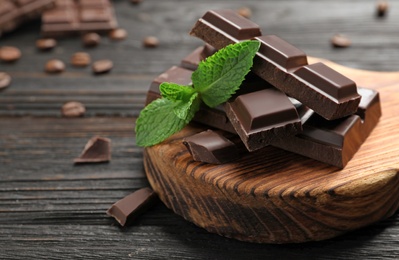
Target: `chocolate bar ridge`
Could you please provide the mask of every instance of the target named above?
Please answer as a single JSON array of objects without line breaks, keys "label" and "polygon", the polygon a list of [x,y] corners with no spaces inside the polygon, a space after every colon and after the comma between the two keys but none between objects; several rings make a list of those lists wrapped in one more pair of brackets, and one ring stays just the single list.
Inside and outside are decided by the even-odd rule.
[{"label": "chocolate bar ridge", "polygon": [[[230,44],[238,42],[245,39],[234,37],[241,34],[237,32],[230,34],[231,28],[227,29],[224,22],[218,20],[235,22],[234,28],[238,30],[244,28],[253,34],[249,37],[249,33],[245,34],[249,39],[255,39],[261,42],[261,47],[254,60],[252,71],[265,80],[288,95],[293,97],[312,109],[317,113],[329,120],[335,119],[350,115],[356,112],[360,100],[360,96],[356,90],[356,84],[349,79],[337,72],[331,73],[332,69],[323,69],[318,73],[312,73],[321,80],[308,81],[308,77],[302,78],[312,72],[311,70],[305,71],[306,66],[312,67],[314,65],[307,65],[306,55],[298,49],[275,36],[265,36],[257,35],[259,26],[244,18],[238,19],[239,15],[235,12],[231,10],[209,11],[201,18],[197,21],[190,34],[203,40],[207,43],[218,49],[222,48]],[[327,94],[324,86],[320,86],[320,82],[324,83],[331,83],[329,88],[336,88]],[[335,91],[340,94],[334,97],[330,94]],[[248,30],[248,26],[252,26],[252,30]],[[298,74],[294,72],[301,70]],[[344,82],[344,86],[339,85]],[[315,82],[319,84],[316,87]]]}]

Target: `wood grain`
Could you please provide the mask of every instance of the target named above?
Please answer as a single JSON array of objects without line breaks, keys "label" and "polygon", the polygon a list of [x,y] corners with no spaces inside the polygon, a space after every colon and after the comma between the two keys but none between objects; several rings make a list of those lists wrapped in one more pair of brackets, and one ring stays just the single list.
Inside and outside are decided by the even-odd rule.
[{"label": "wood grain", "polygon": [[[398,111],[399,107],[399,73],[379,73],[350,69],[325,61],[329,65],[356,81],[358,85],[376,89],[380,92],[383,116],[375,129],[353,158],[342,171],[322,163],[271,147],[267,147],[257,152],[246,155],[236,162],[220,165],[212,165],[193,161],[191,156],[182,143],[182,139],[207,128],[191,126],[159,145],[145,149],[144,163],[149,181],[166,205],[184,218],[211,232],[245,241],[264,243],[283,243],[302,242],[327,239],[370,224],[392,215],[399,208],[399,164],[397,158],[399,154],[399,135],[395,130],[399,117]],[[315,57],[310,62],[319,61]]]}]

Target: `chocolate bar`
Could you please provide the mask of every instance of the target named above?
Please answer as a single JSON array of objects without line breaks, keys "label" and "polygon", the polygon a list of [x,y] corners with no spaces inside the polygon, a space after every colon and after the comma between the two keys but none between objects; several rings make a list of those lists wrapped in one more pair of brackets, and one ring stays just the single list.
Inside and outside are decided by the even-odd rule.
[{"label": "chocolate bar", "polygon": [[207,130],[186,138],[184,139],[183,143],[187,148],[195,161],[203,162],[213,164],[221,164],[233,161],[239,158],[239,153],[238,149],[235,144],[223,136],[211,130]]},{"label": "chocolate bar", "polygon": [[269,88],[237,96],[234,101],[227,102],[225,106],[227,115],[230,121],[249,151],[254,151],[266,146],[275,138],[283,138],[288,135],[294,135],[302,131],[301,120],[298,115],[296,108],[284,93],[274,88]]},{"label": "chocolate bar", "polygon": [[4,33],[9,32],[15,29],[22,24],[26,22],[40,17],[41,13],[50,8],[54,6],[54,0],[1,0],[0,7],[0,36]]},{"label": "chocolate bar", "polygon": [[312,65],[308,65],[306,55],[300,50],[276,36],[271,35],[265,36],[261,36],[259,26],[237,14],[237,13],[231,10],[220,10],[216,11],[209,11],[201,18],[197,21],[190,34],[199,38],[218,49],[222,48],[232,43],[236,43],[242,40],[251,39],[255,39],[261,42],[261,46],[254,60],[252,71],[263,79],[293,98],[295,98],[325,118],[331,120],[347,116],[356,112],[360,100],[360,96],[357,92],[356,84],[354,82],[323,64]]},{"label": "chocolate bar", "polygon": [[381,109],[379,95],[376,91],[359,87],[359,93],[363,96],[356,114],[347,117],[329,121],[323,118],[317,114],[306,108],[299,109],[301,117],[307,117],[303,122],[303,132],[293,136],[289,136],[282,138],[276,138],[271,141],[271,145],[323,162],[327,163],[336,167],[343,168],[354,155],[369,135],[376,125],[381,115]]},{"label": "chocolate bar", "polygon": [[134,220],[142,214],[157,202],[158,198],[155,192],[149,188],[143,188],[138,190],[118,201],[109,208],[106,213],[110,216],[114,217],[120,224],[122,227]]},{"label": "chocolate bar", "polygon": [[56,7],[43,13],[42,18],[42,23],[41,32],[44,37],[59,37],[90,32],[94,32],[105,33],[117,28],[117,23],[113,7],[109,0],[56,0]]}]

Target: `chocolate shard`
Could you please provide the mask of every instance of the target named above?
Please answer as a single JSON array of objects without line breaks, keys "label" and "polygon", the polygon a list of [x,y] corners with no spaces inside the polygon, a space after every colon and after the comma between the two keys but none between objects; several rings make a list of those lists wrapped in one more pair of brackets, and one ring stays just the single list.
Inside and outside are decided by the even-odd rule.
[{"label": "chocolate shard", "polygon": [[378,92],[373,90],[359,87],[359,92],[362,96],[362,101],[355,115],[330,121],[325,119],[306,108],[301,110],[300,115],[306,118],[303,125],[303,132],[296,135],[273,139],[271,145],[335,166],[339,168],[344,168],[348,162],[355,154],[377,124],[381,115],[381,107]]},{"label": "chocolate shard", "polygon": [[109,0],[56,0],[56,7],[43,13],[42,18],[42,24],[41,31],[43,36],[48,37],[61,37],[89,32],[109,32],[112,30],[117,28],[117,23],[115,13],[112,5]]},{"label": "chocolate shard", "polygon": [[226,103],[226,110],[227,116],[243,142],[249,151],[254,151],[262,148],[268,145],[275,137],[283,137],[296,134],[302,130],[301,121],[293,104],[284,93],[274,88],[270,88],[238,96],[235,100]]},{"label": "chocolate shard", "polygon": [[41,13],[48,9],[53,7],[55,0],[1,0],[0,3],[0,36],[4,33],[10,32],[18,27],[22,24],[26,22],[40,17]]},{"label": "chocolate shard", "polygon": [[96,136],[95,136],[88,141],[79,157],[74,159],[74,164],[94,163],[109,162],[111,159],[111,140],[107,138]]},{"label": "chocolate shard", "polygon": [[219,134],[211,130],[207,130],[186,138],[184,139],[183,143],[187,148],[195,161],[203,162],[213,164],[221,164],[230,162],[235,160],[239,158],[239,154],[238,149],[235,144],[226,138]]},{"label": "chocolate shard", "polygon": [[[246,39],[255,39],[261,42],[261,47],[254,60],[252,71],[263,79],[288,95],[298,100],[325,118],[331,120],[347,116],[356,112],[360,100],[360,96],[356,91],[356,85],[350,85],[344,93],[346,96],[341,96],[339,100],[328,95],[322,90],[324,86],[314,85],[303,79],[294,73],[297,69],[301,68],[307,64],[306,58],[301,51],[275,36],[264,36],[256,35],[252,29],[253,36]],[[236,43],[245,39],[236,36],[241,34],[236,32],[232,33],[230,29],[226,29],[225,23],[234,23],[236,29],[244,28],[251,24],[252,28],[256,28],[256,24],[240,16],[233,11],[229,10],[220,10],[216,11],[209,11],[201,18],[197,22],[191,30],[190,34],[203,40],[207,43],[218,49],[222,48],[232,43]],[[342,88],[339,79],[329,87],[338,88]],[[337,91],[341,93],[339,90],[331,90],[331,92]],[[334,81],[336,78],[328,78]],[[341,75],[338,78],[345,77]]]},{"label": "chocolate shard", "polygon": [[114,217],[122,227],[130,223],[154,205],[158,200],[156,193],[150,188],[146,187],[138,190],[116,202],[106,211],[107,215]]}]

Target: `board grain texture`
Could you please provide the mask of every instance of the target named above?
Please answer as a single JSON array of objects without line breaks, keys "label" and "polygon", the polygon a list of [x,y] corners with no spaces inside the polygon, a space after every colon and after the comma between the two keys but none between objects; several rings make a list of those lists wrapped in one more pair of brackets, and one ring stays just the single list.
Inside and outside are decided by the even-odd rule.
[{"label": "board grain texture", "polygon": [[[135,120],[144,103],[146,91],[152,79],[173,65],[201,44],[199,40],[187,35],[195,21],[209,9],[224,8],[238,9],[243,6],[251,7],[253,20],[260,25],[265,34],[275,34],[305,51],[308,55],[328,59],[346,67],[375,71],[399,71],[398,33],[399,15],[399,3],[391,1],[386,19],[375,18],[375,2],[367,0],[345,1],[310,0],[288,1],[253,0],[243,1],[145,0],[139,5],[131,5],[128,0],[113,0],[119,24],[128,31],[128,39],[115,43],[104,36],[98,48],[85,49],[78,38],[62,39],[53,51],[43,53],[36,50],[34,45],[40,30],[40,22],[32,22],[0,38],[0,46],[9,45],[20,47],[23,55],[18,62],[11,64],[0,63],[0,70],[11,74],[14,82],[0,93],[0,259],[276,259],[399,259],[399,217],[397,212],[390,217],[371,225],[328,240],[296,244],[271,245],[242,242],[210,233],[185,220],[160,203],[141,217],[131,227],[121,228],[105,212],[115,201],[148,184],[143,167],[143,149],[136,147],[133,130]],[[112,161],[106,164],[74,166],[73,159],[80,154],[86,142],[97,134],[112,139]],[[74,68],[68,64],[73,52],[84,50],[90,53],[93,60],[108,58],[113,60],[114,68],[109,75],[93,76],[89,68]],[[81,101],[86,105],[87,111],[85,118],[69,119],[61,117],[60,108],[65,101]],[[66,71],[59,75],[48,75],[43,72],[44,63],[51,58],[59,58],[67,63]],[[349,36],[354,44],[348,49],[332,49],[328,42],[334,33],[343,33]],[[387,90],[384,99],[397,97],[395,89],[389,87],[399,80],[390,76],[384,76],[380,86]],[[148,35],[158,36],[160,47],[153,49],[144,49],[141,45],[142,38]],[[390,131],[385,135],[397,134],[398,122],[389,121]],[[367,86],[373,87],[374,74],[369,74],[363,80],[371,79]],[[392,154],[391,160],[395,161],[398,155]]]}]

